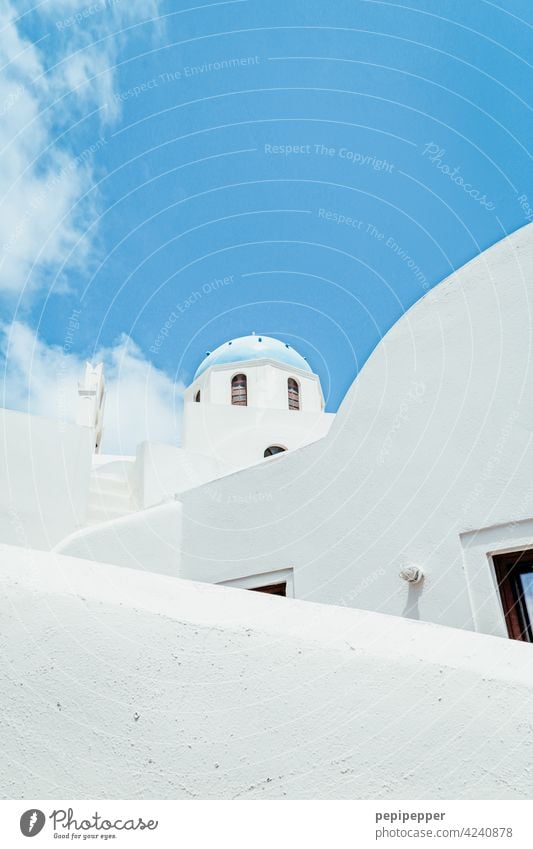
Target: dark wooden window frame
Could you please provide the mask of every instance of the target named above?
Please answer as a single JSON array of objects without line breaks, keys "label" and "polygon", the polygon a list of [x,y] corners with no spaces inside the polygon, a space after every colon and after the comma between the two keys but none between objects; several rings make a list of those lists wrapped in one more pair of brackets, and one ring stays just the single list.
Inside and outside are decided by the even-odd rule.
[{"label": "dark wooden window frame", "polygon": [[300,411],[300,385],[298,381],[294,378],[290,377],[287,382],[288,400],[288,406],[289,410]]},{"label": "dark wooden window frame", "polygon": [[243,577],[221,582],[221,586],[231,587],[251,591],[255,591],[285,597],[294,597],[294,568],[290,566],[283,569],[278,569],[268,572],[244,576]]},{"label": "dark wooden window frame", "polygon": [[524,574],[533,572],[533,550],[529,549],[503,554],[496,554],[492,555],[496,579],[499,591],[508,632],[511,639],[529,642],[533,642],[533,629],[526,603],[520,577]]},{"label": "dark wooden window frame", "polygon": [[232,377],[231,384],[231,404],[234,406],[247,406],[247,376],[243,373],[238,373]]},{"label": "dark wooden window frame", "polygon": [[264,585],[265,586],[250,587],[251,591],[280,596],[286,597],[287,593],[287,585],[285,581],[281,583]]}]

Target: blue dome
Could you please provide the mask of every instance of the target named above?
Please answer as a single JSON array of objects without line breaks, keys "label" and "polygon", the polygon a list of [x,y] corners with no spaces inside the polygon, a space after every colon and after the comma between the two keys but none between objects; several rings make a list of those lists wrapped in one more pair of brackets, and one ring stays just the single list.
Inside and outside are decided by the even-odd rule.
[{"label": "blue dome", "polygon": [[304,358],[289,345],[274,338],[258,335],[251,335],[232,340],[223,344],[207,355],[197,370],[194,376],[194,381],[211,366],[251,360],[271,359],[292,367],[312,372],[311,368]]}]

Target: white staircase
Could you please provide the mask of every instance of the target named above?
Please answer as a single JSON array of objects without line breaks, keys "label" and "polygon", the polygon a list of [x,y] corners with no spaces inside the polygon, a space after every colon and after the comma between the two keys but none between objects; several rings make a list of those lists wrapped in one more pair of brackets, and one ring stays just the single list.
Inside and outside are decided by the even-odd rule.
[{"label": "white staircase", "polygon": [[102,466],[93,468],[90,480],[86,525],[90,526],[115,519],[128,514],[137,509],[133,499],[129,477],[131,469],[131,464],[117,461]]}]

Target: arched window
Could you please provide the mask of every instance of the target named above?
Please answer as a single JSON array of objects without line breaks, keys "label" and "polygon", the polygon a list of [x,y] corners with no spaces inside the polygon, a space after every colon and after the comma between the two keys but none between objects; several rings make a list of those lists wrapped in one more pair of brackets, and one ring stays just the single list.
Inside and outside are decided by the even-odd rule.
[{"label": "arched window", "polygon": [[198,390],[195,396],[195,402],[199,403],[201,400],[201,392],[202,391]]},{"label": "arched window", "polygon": [[292,378],[288,378],[288,406],[289,410],[300,410],[300,396],[299,385],[297,381]]},{"label": "arched window", "polygon": [[238,374],[233,377],[231,384],[231,401],[232,405],[247,406],[247,379],[245,374]]},{"label": "arched window", "polygon": [[269,457],[282,452],[286,451],[286,449],[281,446],[277,445],[272,445],[265,449],[264,453],[264,457]]}]

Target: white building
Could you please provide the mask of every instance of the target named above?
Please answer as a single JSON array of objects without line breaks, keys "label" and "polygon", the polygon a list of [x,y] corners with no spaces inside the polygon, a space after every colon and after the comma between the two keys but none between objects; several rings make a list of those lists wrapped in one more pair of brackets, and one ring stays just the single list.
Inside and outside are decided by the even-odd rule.
[{"label": "white building", "polygon": [[275,339],[254,335],[230,341],[208,354],[197,370],[192,383],[185,393],[184,430],[184,447],[191,452],[211,456],[233,470],[255,464],[266,456],[301,447],[324,436],[329,429],[334,415],[324,413],[324,401],[319,377],[313,373],[306,360],[287,344]]},{"label": "white building", "polygon": [[[16,730],[6,745],[14,796],[219,797],[530,797],[533,790],[525,741],[533,699],[532,633],[533,600],[533,363],[531,355],[532,224],[490,248],[422,298],[382,340],[358,376],[335,417],[325,413],[319,379],[302,358],[282,341],[256,336],[230,341],[205,357],[185,395],[183,447],[143,442],[134,457],[107,457],[97,452],[105,422],[103,376],[89,369],[80,391],[84,411],[77,426],[2,411],[0,536],[6,605],[3,655],[12,666],[1,708]],[[32,759],[31,729],[46,739],[33,770],[24,767]],[[70,760],[49,765],[60,741]],[[30,687],[17,687],[23,670]],[[72,757],[88,767],[72,770]]]}]

